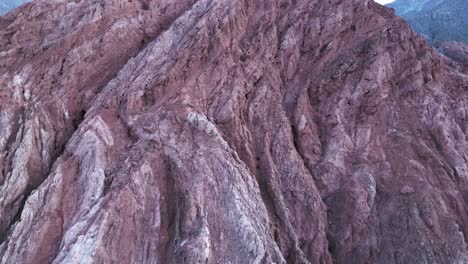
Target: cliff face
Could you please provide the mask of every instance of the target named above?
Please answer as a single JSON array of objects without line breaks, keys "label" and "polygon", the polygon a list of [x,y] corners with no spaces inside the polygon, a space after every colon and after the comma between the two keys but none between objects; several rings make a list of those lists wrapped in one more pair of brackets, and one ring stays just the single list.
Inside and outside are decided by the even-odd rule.
[{"label": "cliff face", "polygon": [[367,0],[269,0],[241,1],[211,0],[89,1],[37,1],[0,18],[0,263],[464,263],[468,262],[467,242],[468,152],[468,78],[452,69],[388,9]]}]

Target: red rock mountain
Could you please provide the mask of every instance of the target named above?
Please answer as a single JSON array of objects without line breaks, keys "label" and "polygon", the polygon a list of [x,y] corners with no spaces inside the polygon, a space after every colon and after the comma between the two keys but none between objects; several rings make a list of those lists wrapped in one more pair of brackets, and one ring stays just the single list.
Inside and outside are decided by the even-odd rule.
[{"label": "red rock mountain", "polygon": [[430,263],[468,263],[468,141],[468,77],[450,67],[392,11],[369,0],[108,0],[36,0],[0,18],[0,263]]}]

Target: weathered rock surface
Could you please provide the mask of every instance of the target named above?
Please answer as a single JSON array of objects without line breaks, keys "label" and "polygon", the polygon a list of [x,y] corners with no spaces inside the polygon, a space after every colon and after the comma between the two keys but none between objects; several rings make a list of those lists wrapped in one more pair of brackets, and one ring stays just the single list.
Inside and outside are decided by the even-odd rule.
[{"label": "weathered rock surface", "polygon": [[453,41],[436,41],[433,46],[442,54],[446,56],[450,60],[445,61],[452,67],[460,71],[465,74],[468,74],[468,43]]},{"label": "weathered rock surface", "polygon": [[257,0],[59,1],[36,1],[0,18],[0,263],[468,263],[467,235],[468,161],[468,77],[453,69],[389,9],[366,0]]}]

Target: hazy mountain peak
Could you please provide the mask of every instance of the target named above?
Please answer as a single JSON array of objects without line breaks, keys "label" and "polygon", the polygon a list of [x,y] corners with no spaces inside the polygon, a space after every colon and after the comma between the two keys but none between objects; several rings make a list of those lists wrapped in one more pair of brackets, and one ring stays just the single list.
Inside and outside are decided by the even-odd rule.
[{"label": "hazy mountain peak", "polygon": [[468,15],[468,1],[464,0],[398,0],[392,3],[387,6],[394,8],[397,14],[401,16],[418,32],[426,37],[429,41],[442,41],[447,40],[468,42],[468,19],[466,19]]},{"label": "hazy mountain peak", "polygon": [[0,15],[4,14],[13,9],[19,6],[24,3],[31,1],[32,0],[0,0]]}]

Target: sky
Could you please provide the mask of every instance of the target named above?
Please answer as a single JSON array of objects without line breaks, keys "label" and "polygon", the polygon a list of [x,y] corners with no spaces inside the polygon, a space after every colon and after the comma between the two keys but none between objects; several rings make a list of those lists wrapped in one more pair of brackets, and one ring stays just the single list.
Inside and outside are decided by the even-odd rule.
[{"label": "sky", "polygon": [[374,0],[377,2],[383,5],[396,1],[394,0]]}]

